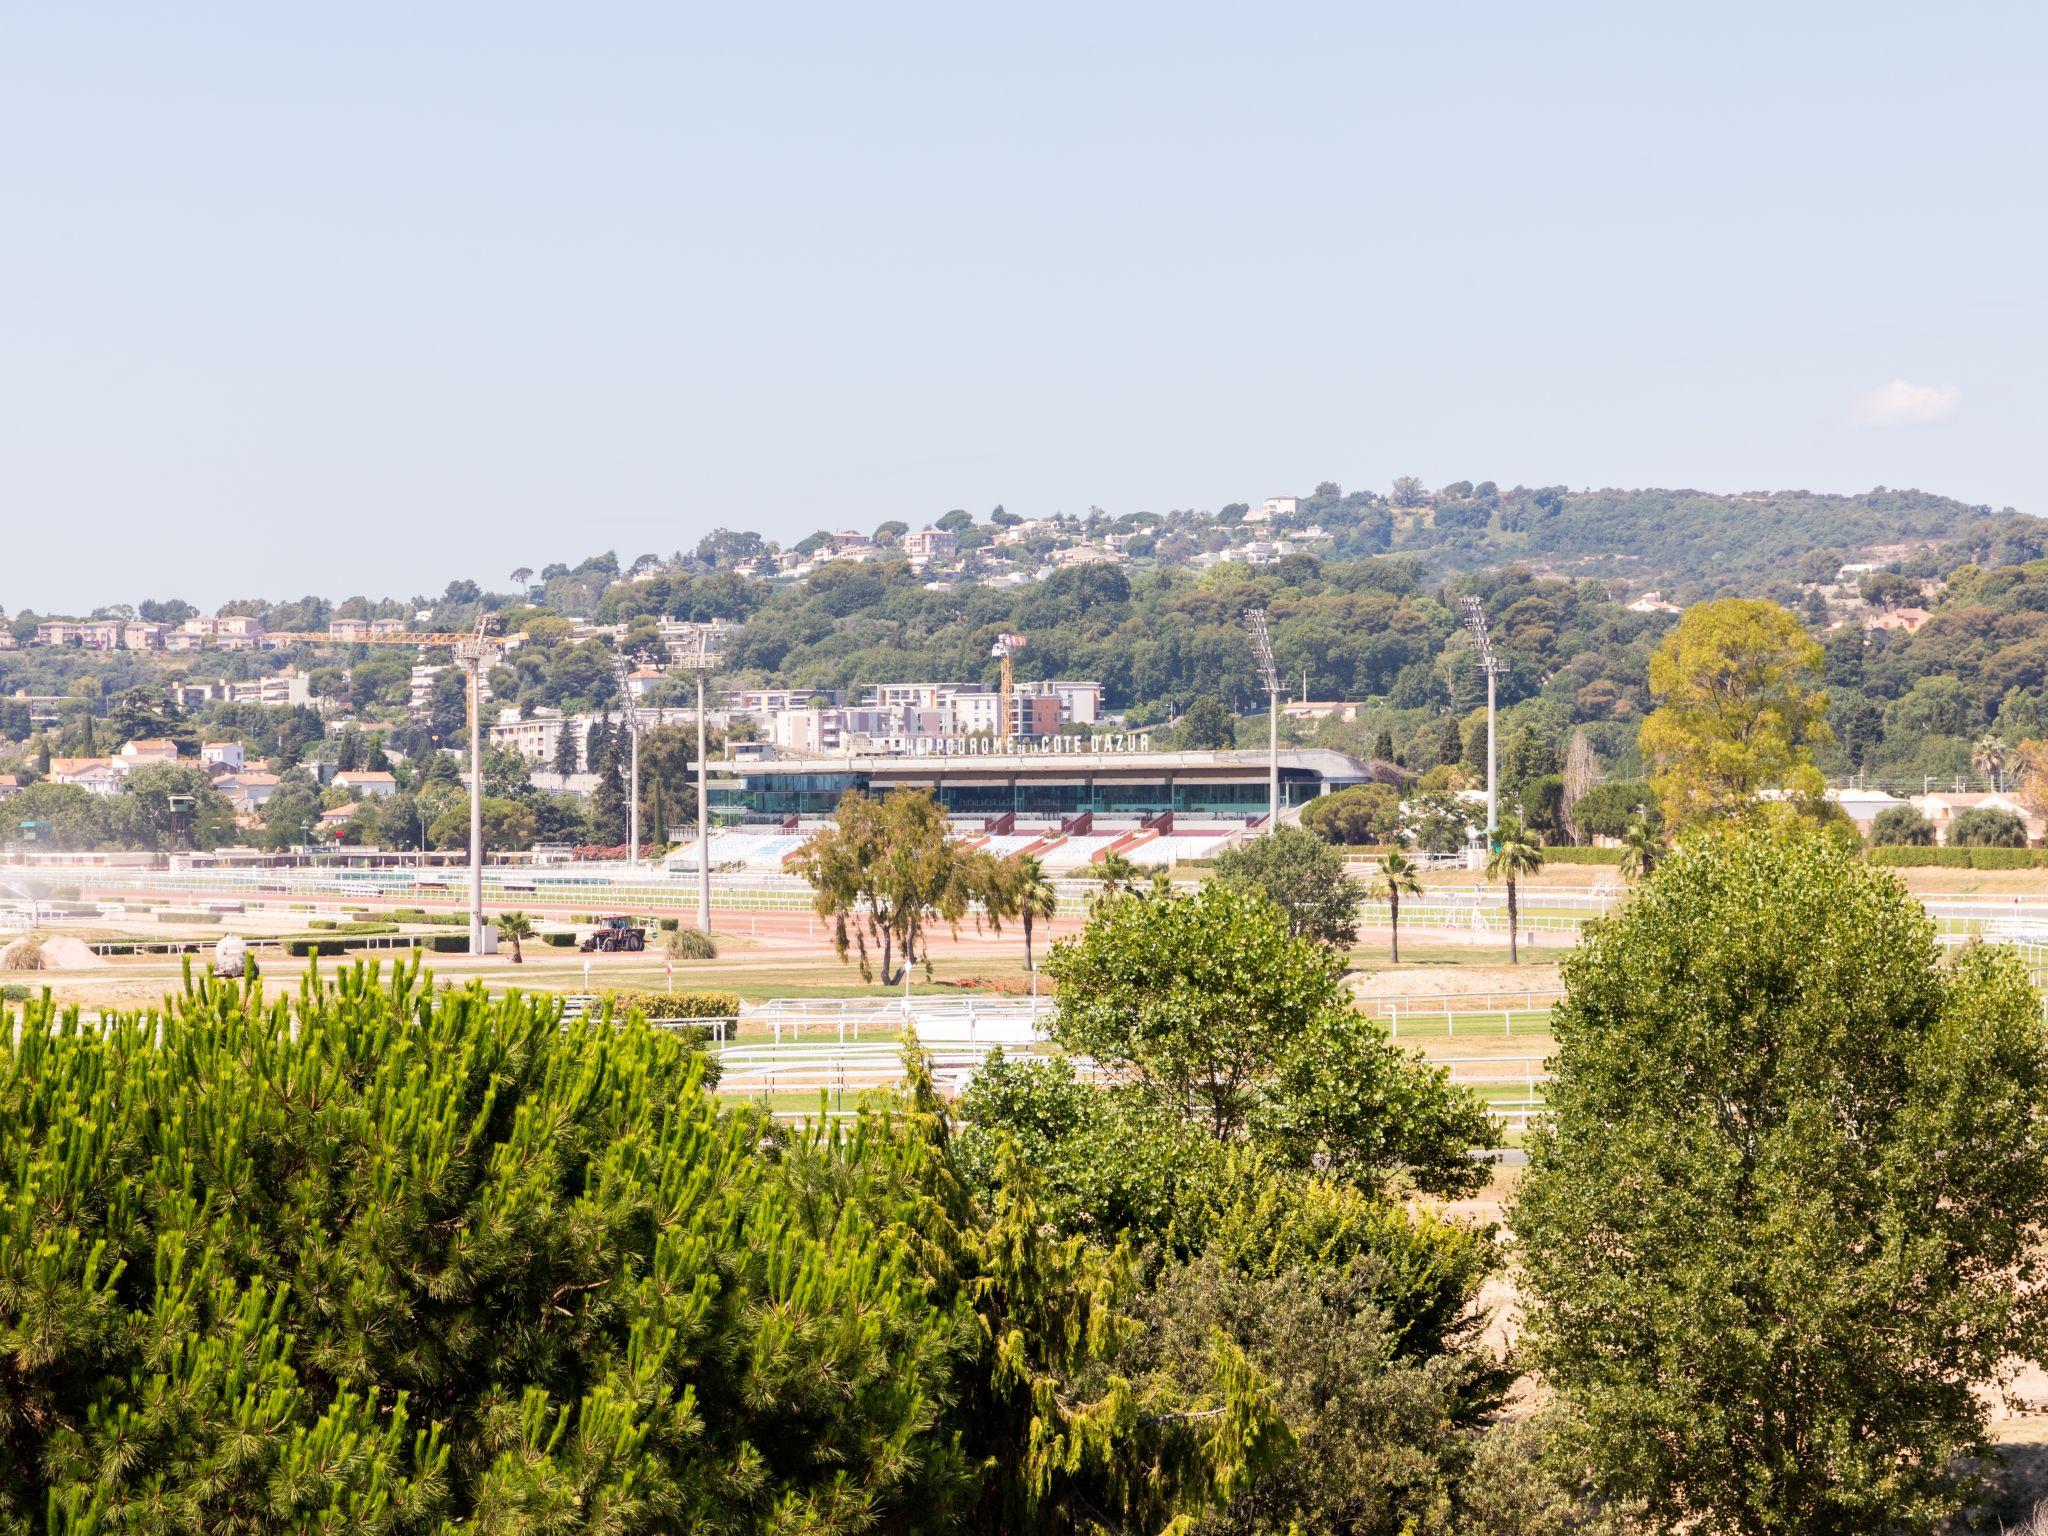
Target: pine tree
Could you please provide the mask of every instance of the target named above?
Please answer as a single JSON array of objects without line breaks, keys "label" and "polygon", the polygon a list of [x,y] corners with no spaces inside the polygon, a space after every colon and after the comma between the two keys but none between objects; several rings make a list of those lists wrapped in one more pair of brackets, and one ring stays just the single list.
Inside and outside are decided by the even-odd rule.
[{"label": "pine tree", "polygon": [[433,988],[416,964],[359,966],[265,1006],[259,977],[228,985],[192,976],[167,1010],[86,1020],[41,998],[0,1023],[0,1530],[407,1533],[456,1528],[650,1533],[683,1530],[1159,1530],[1259,1473],[1286,1443],[1268,1388],[1237,1348],[1219,1340],[1213,1379],[1196,1390],[1124,1384],[1103,1366],[1135,1326],[1123,1307],[1131,1280],[1119,1254],[1044,1229],[1028,1168],[1013,1168],[984,1207],[955,1170],[948,1118],[920,1065],[908,1100],[845,1127],[790,1130],[706,1094],[707,1059],[685,1037],[606,1012],[571,1023],[545,998]]}]

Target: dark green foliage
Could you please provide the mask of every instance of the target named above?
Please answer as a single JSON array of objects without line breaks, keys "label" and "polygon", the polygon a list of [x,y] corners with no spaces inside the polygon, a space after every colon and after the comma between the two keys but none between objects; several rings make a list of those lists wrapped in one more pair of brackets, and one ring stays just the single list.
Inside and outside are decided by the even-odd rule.
[{"label": "dark green foliage", "polygon": [[725,1113],[702,1090],[704,1059],[684,1040],[628,1018],[565,1024],[549,1002],[470,989],[433,994],[406,968],[358,968],[265,1009],[255,988],[192,984],[167,1013],[84,1022],[37,1002],[0,1034],[0,1529],[405,1532],[453,1528],[570,1532],[1153,1529],[1232,1492],[1274,1464],[1287,1439],[1242,1351],[1219,1339],[1202,1377],[1123,1386],[1101,1372],[1132,1334],[1123,1270],[1099,1250],[1047,1237],[1024,1175],[1001,1177],[984,1208],[954,1174],[946,1122],[921,1075],[900,1114],[868,1116],[846,1133],[776,1132],[751,1112]]},{"label": "dark green foliage", "polygon": [[1910,806],[1890,806],[1879,812],[1872,822],[1869,841],[1877,847],[1933,846],[1936,840],[1935,829],[1918,810]]},{"label": "dark green foliage", "polygon": [[1947,841],[1949,846],[2022,849],[2027,846],[2026,822],[2016,813],[1998,808],[1979,806],[1958,812],[1950,822]]},{"label": "dark green foliage", "polygon": [[1400,792],[1389,784],[1354,785],[1317,797],[1302,809],[1301,825],[1333,843],[1349,846],[1381,845],[1393,838],[1400,828]]},{"label": "dark green foliage", "polygon": [[1585,836],[1623,837],[1639,815],[1645,816],[1653,827],[1662,826],[1662,815],[1657,796],[1652,786],[1645,780],[1618,780],[1604,782],[1593,787],[1575,804],[1573,813],[1575,821]]},{"label": "dark green foliage", "polygon": [[2048,1213],[2048,1038],[2027,972],[2010,952],[1972,946],[1946,963],[1922,907],[1828,833],[1785,819],[1691,838],[1566,963],[1550,1124],[1538,1129],[1511,1219],[1527,1277],[1531,1362],[1559,1394],[1578,1455],[1602,1489],[1647,1505],[1650,1528],[1797,1536],[1927,1531],[1962,1502],[1987,1426],[1978,1388],[2011,1359],[2040,1359],[2045,1342],[2040,1227]]},{"label": "dark green foliage", "polygon": [[1322,837],[1304,827],[1283,825],[1228,850],[1215,860],[1215,878],[1259,892],[1286,912],[1290,934],[1308,937],[1333,948],[1348,949],[1356,940],[1359,906],[1364,894],[1362,884],[1345,874],[1341,857]]},{"label": "dark green foliage", "polygon": [[1175,1115],[1195,1115],[1220,1142],[1251,1134],[1283,1160],[1369,1183],[1400,1172],[1434,1192],[1463,1193],[1483,1178],[1469,1151],[1494,1144],[1495,1125],[1468,1091],[1451,1087],[1445,1074],[1391,1044],[1381,1026],[1357,1012],[1341,979],[1341,961],[1311,940],[1289,934],[1286,914],[1258,893],[1214,880],[1188,896],[1168,890],[1112,895],[1101,902],[1083,935],[1055,945],[1046,968],[1060,989],[1052,1033],[1061,1046],[1117,1071]]},{"label": "dark green foliage", "polygon": [[1191,704],[1178,723],[1175,740],[1178,747],[1184,750],[1229,749],[1235,744],[1235,721],[1229,710],[1215,698],[1203,697]]},{"label": "dark green foliage", "polygon": [[2048,849],[1996,847],[1973,847],[1883,846],[1870,849],[1869,862],[1876,866],[1893,868],[1926,867],[1991,870],[2048,868]]}]

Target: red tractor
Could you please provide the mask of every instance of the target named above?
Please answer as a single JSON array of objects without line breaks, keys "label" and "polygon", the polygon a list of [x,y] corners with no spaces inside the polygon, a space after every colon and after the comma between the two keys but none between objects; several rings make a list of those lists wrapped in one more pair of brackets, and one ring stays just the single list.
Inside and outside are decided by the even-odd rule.
[{"label": "red tractor", "polygon": [[588,953],[636,953],[644,951],[646,944],[645,932],[633,919],[624,916],[600,917],[592,933],[581,942],[580,951]]}]

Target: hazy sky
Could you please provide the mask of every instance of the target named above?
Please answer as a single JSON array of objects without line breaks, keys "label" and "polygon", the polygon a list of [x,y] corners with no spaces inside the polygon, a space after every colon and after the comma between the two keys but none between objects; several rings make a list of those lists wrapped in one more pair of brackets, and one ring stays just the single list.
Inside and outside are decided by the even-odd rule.
[{"label": "hazy sky", "polygon": [[1907,485],[2048,513],[2043,64],[2048,9],[2036,4],[895,6],[42,4],[4,0],[0,36],[0,605],[52,611],[151,596],[406,594],[603,550],[670,552],[722,523],[780,537],[965,509],[1155,511],[1396,476],[1743,489]]}]

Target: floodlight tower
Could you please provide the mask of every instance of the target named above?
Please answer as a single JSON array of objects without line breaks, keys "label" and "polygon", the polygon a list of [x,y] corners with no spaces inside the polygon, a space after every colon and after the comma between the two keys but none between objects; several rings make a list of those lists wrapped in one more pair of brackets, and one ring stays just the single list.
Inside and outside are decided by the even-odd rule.
[{"label": "floodlight tower", "polygon": [[1507,670],[1507,663],[1494,653],[1483,607],[1478,596],[1467,596],[1466,601],[1466,623],[1473,636],[1487,687],[1487,843],[1489,853],[1495,845],[1499,825],[1498,812],[1496,678]]},{"label": "floodlight tower", "polygon": [[718,657],[710,649],[707,635],[700,629],[697,648],[681,657],[680,664],[694,674],[696,683],[698,839],[698,927],[706,936],[711,933],[708,782],[706,704],[706,678],[717,667]]},{"label": "floodlight tower", "polygon": [[620,697],[624,719],[629,737],[630,776],[629,789],[629,835],[628,858],[629,870],[638,870],[640,850],[640,724],[638,708],[633,698],[631,687],[632,658],[615,655],[613,665],[616,687]]},{"label": "floodlight tower", "polygon": [[484,674],[503,652],[500,646],[488,634],[492,616],[479,614],[473,633],[456,642],[453,648],[455,659],[464,668],[467,679],[467,707],[470,744],[470,843],[469,847],[470,925],[470,952],[477,955],[483,946],[482,843],[481,691]]},{"label": "floodlight tower", "polygon": [[1269,832],[1277,828],[1280,809],[1278,733],[1280,686],[1268,631],[1266,612],[1261,607],[1245,611],[1244,622],[1248,639],[1260,670],[1263,685],[1269,693]]}]

